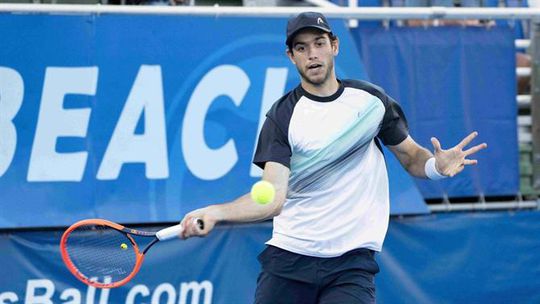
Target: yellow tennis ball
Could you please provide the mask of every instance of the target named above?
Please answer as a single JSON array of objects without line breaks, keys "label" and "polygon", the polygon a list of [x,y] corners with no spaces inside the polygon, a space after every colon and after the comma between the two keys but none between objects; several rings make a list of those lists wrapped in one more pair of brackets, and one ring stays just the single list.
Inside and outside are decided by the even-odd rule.
[{"label": "yellow tennis ball", "polygon": [[273,201],[275,196],[275,190],[273,185],[269,182],[262,180],[254,184],[251,189],[251,197],[253,201],[259,204],[267,204]]},{"label": "yellow tennis ball", "polygon": [[122,243],[120,246],[122,250],[126,250],[128,247],[126,243]]}]

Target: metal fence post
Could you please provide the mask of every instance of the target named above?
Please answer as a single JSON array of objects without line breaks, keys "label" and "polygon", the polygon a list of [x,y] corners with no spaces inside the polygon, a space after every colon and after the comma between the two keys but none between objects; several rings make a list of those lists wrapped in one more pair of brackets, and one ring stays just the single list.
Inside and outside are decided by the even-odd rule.
[{"label": "metal fence post", "polygon": [[540,190],[540,20],[534,17],[531,21],[532,25],[531,58],[532,65],[531,80],[531,108],[532,130],[533,162],[533,186],[535,190]]}]

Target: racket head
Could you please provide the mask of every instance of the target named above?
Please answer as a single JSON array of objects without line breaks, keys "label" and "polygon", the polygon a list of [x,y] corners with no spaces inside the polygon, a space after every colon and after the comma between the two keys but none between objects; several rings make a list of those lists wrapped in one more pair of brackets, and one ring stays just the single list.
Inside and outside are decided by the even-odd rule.
[{"label": "racket head", "polygon": [[113,288],[122,286],[132,279],[138,273],[144,257],[133,238],[127,232],[125,227],[116,223],[100,219],[86,219],[78,222],[69,227],[62,236],[60,243],[61,256],[69,271],[78,279],[88,285],[99,288]]}]

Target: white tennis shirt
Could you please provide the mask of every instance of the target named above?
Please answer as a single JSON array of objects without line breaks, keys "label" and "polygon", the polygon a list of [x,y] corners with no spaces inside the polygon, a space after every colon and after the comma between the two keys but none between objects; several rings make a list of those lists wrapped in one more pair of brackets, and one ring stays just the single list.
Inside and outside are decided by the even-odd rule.
[{"label": "white tennis shirt", "polygon": [[320,97],[309,94],[300,85],[276,102],[268,113],[260,135],[253,163],[261,167],[268,161],[281,163],[291,169],[287,198],[280,214],[274,218],[273,235],[267,244],[300,254],[319,257],[336,257],[356,248],[366,248],[380,252],[387,231],[389,216],[389,199],[388,180],[385,162],[378,140],[387,145],[396,145],[408,136],[407,123],[399,105],[379,88],[367,82],[343,79],[337,92],[329,97]]}]

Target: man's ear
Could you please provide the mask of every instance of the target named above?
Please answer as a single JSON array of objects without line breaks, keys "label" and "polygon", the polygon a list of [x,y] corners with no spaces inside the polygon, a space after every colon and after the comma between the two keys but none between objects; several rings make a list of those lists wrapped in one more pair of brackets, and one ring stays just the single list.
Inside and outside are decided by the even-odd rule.
[{"label": "man's ear", "polygon": [[337,56],[339,53],[339,38],[335,37],[337,38],[335,40],[331,42],[332,46],[332,48],[334,56]]},{"label": "man's ear", "polygon": [[288,57],[292,63],[292,64],[296,65],[296,63],[294,59],[294,55],[292,51],[288,48],[286,49],[286,53]]}]

